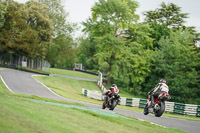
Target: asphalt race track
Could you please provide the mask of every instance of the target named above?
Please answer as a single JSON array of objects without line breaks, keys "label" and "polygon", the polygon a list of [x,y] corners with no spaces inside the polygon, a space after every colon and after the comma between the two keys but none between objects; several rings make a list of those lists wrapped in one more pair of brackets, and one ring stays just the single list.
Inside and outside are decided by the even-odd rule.
[{"label": "asphalt race track", "polygon": [[[56,94],[48,88],[33,78],[32,76],[36,75],[38,76],[40,75],[36,74],[15,70],[7,69],[2,69],[1,71],[0,69],[0,74],[2,77],[3,81],[11,92],[32,95],[60,100],[64,100],[65,101],[81,103],[85,105],[89,108],[95,109],[102,110],[100,105],[93,104],[74,100],[70,99],[64,98]],[[146,116],[142,113],[140,112],[136,112],[127,110],[119,109],[116,108],[114,111],[109,111],[107,108],[106,111],[119,113],[120,114],[137,118],[141,120],[148,121],[165,127],[177,129],[187,132],[195,133],[199,133],[200,131],[200,123],[199,121],[195,121],[179,119],[167,117],[161,116],[163,117],[154,117],[156,116],[150,114]]]}]

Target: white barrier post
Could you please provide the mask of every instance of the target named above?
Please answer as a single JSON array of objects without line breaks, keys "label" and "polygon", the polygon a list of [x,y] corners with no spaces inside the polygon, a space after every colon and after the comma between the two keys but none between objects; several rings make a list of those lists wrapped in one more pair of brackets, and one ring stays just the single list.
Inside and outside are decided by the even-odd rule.
[{"label": "white barrier post", "polygon": [[196,116],[198,106],[197,105],[189,104],[185,104],[185,109],[184,113],[187,115]]},{"label": "white barrier post", "polygon": [[125,97],[121,97],[120,104],[121,105],[126,105],[126,98]]},{"label": "white barrier post", "polygon": [[139,105],[140,99],[138,98],[132,98],[132,106],[135,107],[139,107]]},{"label": "white barrier post", "polygon": [[165,104],[165,111],[169,112],[173,112],[174,110],[174,102],[170,102],[166,101]]},{"label": "white barrier post", "polygon": [[98,79],[99,83],[99,87],[103,86],[102,85],[103,77],[102,79],[102,74],[99,70],[98,73],[99,71],[98,77],[99,75],[99,81]]}]

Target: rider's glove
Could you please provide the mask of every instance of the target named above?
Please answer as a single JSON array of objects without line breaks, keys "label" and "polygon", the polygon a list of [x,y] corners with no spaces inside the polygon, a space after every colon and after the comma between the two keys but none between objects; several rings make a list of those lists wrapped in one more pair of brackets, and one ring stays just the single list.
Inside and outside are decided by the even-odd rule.
[{"label": "rider's glove", "polygon": [[149,95],[153,94],[153,91],[149,91],[151,92],[148,92],[148,96]]}]

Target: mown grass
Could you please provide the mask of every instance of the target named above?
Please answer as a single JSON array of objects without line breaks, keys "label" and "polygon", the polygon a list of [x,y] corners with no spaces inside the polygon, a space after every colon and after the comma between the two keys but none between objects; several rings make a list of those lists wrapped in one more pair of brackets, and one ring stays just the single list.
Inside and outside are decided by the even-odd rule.
[{"label": "mown grass", "polygon": [[81,101],[93,103],[98,104],[102,104],[102,101],[94,100],[95,99],[90,99],[82,95],[82,88],[88,89],[89,90],[100,91],[97,85],[96,86],[96,82],[92,82],[79,80],[65,78],[59,77],[55,77],[41,76],[39,77],[33,77],[35,78],[46,85],[47,87],[52,88],[52,92],[53,91],[61,96],[72,99]]},{"label": "mown grass", "polygon": [[60,133],[67,133],[65,132],[74,133],[100,133],[104,132],[107,133],[120,132],[129,133],[147,133],[145,132],[152,133],[156,132],[169,133],[182,133],[182,131],[167,128],[163,128],[159,126],[153,125],[149,123],[136,120],[131,120],[122,118],[107,116],[88,111],[84,111],[77,109],[73,109],[67,108],[41,103],[37,103],[24,99],[25,95],[17,95],[10,92],[7,89],[3,84],[1,80],[0,83],[0,132],[5,133],[10,133],[8,132],[17,133]]},{"label": "mown grass", "polygon": [[[68,76],[77,77],[92,79],[98,79],[98,76],[96,76],[89,74],[81,72],[76,71],[72,71],[63,69],[54,68],[50,68],[50,73],[55,74]],[[124,90],[119,88],[120,90],[120,95],[123,97],[133,97],[133,96],[133,95]],[[99,88],[95,87],[94,88],[94,89],[89,88],[85,88],[91,90],[95,90],[99,91]],[[107,88],[108,88],[112,85],[107,85],[109,86],[104,86]],[[138,97],[136,96],[134,96],[134,97]]]},{"label": "mown grass", "polygon": [[51,68],[50,67],[50,72],[51,74],[55,74],[69,76],[78,77],[92,79],[98,79],[98,76],[93,75],[81,72],[77,71],[72,71],[63,69]]}]

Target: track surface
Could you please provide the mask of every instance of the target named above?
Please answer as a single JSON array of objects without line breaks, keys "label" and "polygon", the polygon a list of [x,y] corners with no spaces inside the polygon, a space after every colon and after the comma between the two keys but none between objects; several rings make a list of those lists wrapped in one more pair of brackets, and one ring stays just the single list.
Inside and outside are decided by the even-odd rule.
[{"label": "track surface", "polygon": [[[101,110],[101,106],[99,105],[83,102],[70,99],[64,98],[56,94],[48,88],[33,78],[32,76],[40,76],[37,74],[33,74],[31,73],[14,70],[7,69],[3,69],[1,70],[0,71],[0,75],[1,75],[4,82],[7,86],[9,90],[15,93],[19,93],[23,94],[34,95],[42,97],[50,98],[54,99],[67,101],[72,102],[81,103],[85,105],[89,108]],[[167,117],[163,117],[163,116],[158,118],[151,114],[146,116],[139,112],[137,112],[121,109],[115,109],[113,112],[121,114],[128,116],[134,117],[142,120],[151,122],[165,127],[177,129],[187,132],[195,133],[199,133],[200,131],[200,123],[199,121],[195,121],[179,119]],[[112,112],[113,111],[110,111],[106,109],[106,111]]]}]

